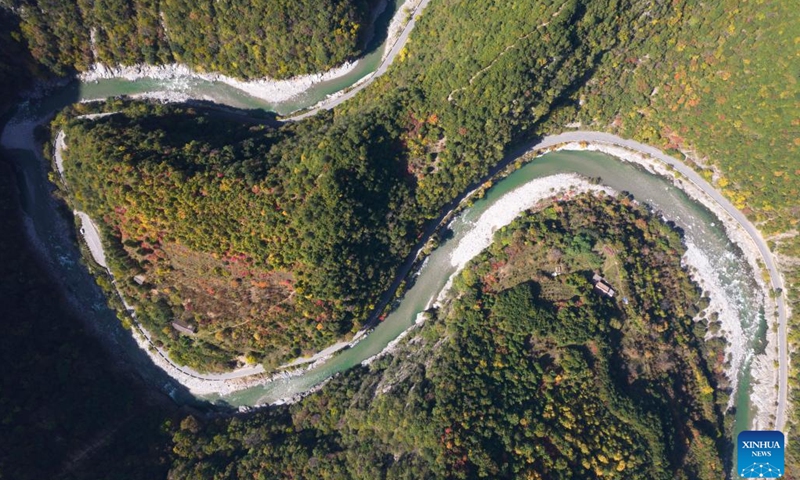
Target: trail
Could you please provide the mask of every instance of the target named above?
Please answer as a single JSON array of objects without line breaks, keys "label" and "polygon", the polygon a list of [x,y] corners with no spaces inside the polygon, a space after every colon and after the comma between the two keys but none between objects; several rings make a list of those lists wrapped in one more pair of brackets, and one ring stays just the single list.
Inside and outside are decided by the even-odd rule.
[{"label": "trail", "polygon": [[[523,40],[526,40],[541,29],[549,25],[551,21],[549,20],[538,25],[533,31],[518,38],[513,44],[509,45],[498,55],[494,58],[490,64],[475,73],[468,81],[468,85],[455,89],[448,95],[447,100],[452,103],[454,100],[454,95],[459,92],[464,90],[473,84],[478,77],[489,70],[509,51],[517,47],[517,44]],[[553,19],[558,16],[562,11],[565,5],[563,4],[552,16]]]}]

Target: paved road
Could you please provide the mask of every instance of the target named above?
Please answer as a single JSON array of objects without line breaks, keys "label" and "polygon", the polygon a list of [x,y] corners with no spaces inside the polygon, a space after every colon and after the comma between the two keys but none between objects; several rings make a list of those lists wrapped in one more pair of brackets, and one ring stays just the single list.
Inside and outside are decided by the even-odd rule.
[{"label": "paved road", "polygon": [[572,131],[556,135],[548,136],[529,150],[540,149],[567,142],[578,142],[601,143],[615,145],[649,155],[671,166],[713,199],[723,209],[744,228],[757,247],[769,272],[772,289],[780,289],[782,293],[776,297],[779,320],[778,338],[779,342],[779,390],[775,429],[781,430],[785,427],[788,390],[788,362],[787,315],[783,282],[772,253],[760,233],[741,211],[737,209],[694,170],[682,162],[651,146],[606,133],[587,131]]},{"label": "paved road", "polygon": [[[74,213],[80,218],[81,222],[80,232],[83,236],[96,263],[101,266],[108,269],[105,254],[100,237],[99,232],[97,228],[89,216],[83,212],[75,211]],[[56,136],[54,153],[57,170],[63,180],[63,151],[66,147],[65,140],[65,134],[62,129]]]},{"label": "paved road", "polygon": [[404,46],[406,45],[410,34],[416,25],[416,21],[430,2],[430,0],[422,0],[412,12],[409,20],[396,40],[389,52],[382,61],[379,67],[366,79],[360,82],[357,86],[342,94],[324,101],[319,104],[308,111],[301,114],[285,118],[284,121],[298,121],[313,116],[323,110],[330,110],[350,99],[386,72]]},{"label": "paved road", "polygon": [[[315,115],[321,111],[332,109],[353,97],[379,77],[384,74],[407,42],[410,34],[414,27],[419,16],[431,0],[422,0],[413,11],[409,20],[396,40],[389,52],[382,61],[381,65],[370,76],[355,87],[341,95],[322,102],[317,106],[302,114],[284,119],[286,121],[298,121]],[[159,355],[165,359],[174,368],[189,376],[206,381],[222,381],[246,378],[255,375],[260,375],[264,373],[264,369],[262,365],[249,366],[241,369],[221,374],[203,374],[192,369],[175,363],[161,349],[157,349]],[[151,344],[149,333],[137,321],[137,325]],[[90,248],[94,256],[95,250],[90,243]],[[111,113],[94,115],[98,117],[111,114]],[[102,245],[99,250],[102,252]]]},{"label": "paved road", "polygon": [[98,230],[89,216],[83,212],[76,211],[75,214],[81,219],[81,227],[80,232],[83,236],[96,263],[105,268],[107,268],[107,264],[105,254]]},{"label": "paved road", "polygon": [[[646,154],[671,166],[713,199],[717,204],[741,225],[755,243],[769,271],[772,289],[783,289],[782,279],[771,252],[760,233],[747,218],[695,171],[680,161],[651,146],[603,132],[583,131],[572,131],[545,137],[535,145],[528,147],[527,151],[546,148],[569,142],[583,142],[615,145]],[[784,292],[776,298],[779,317],[779,382],[778,405],[776,413],[776,429],[781,430],[785,427],[788,390],[788,371],[787,320]],[[158,354],[168,361],[174,368],[191,377],[208,381],[224,381],[244,378],[265,373],[262,365],[249,366],[242,369],[220,374],[203,374],[192,369],[172,362],[166,354],[158,349]],[[101,265],[105,264],[102,247],[99,243],[99,236],[88,234],[94,229],[90,219],[84,219],[82,214],[83,225],[87,227],[85,237],[95,258]],[[401,48],[414,24],[413,18],[409,23],[384,63],[375,73],[379,75],[383,73]],[[60,133],[56,143],[56,158],[60,161],[61,151],[64,146],[63,134]],[[417,15],[426,6],[429,0],[424,0],[413,14]],[[332,108],[336,105],[331,104],[303,115],[312,115],[322,108]],[[149,333],[137,323],[146,338],[150,340]],[[340,97],[340,103],[350,97]],[[97,238],[98,242],[92,242],[92,238]]]}]

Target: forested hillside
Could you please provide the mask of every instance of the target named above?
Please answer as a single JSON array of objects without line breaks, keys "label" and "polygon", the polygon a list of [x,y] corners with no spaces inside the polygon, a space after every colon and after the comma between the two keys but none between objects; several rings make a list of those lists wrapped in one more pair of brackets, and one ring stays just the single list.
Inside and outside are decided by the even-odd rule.
[{"label": "forested hillside", "polygon": [[[745,32],[755,28],[768,40],[757,46],[785,43],[792,33],[791,14],[778,4],[744,5],[746,30],[712,28],[733,18],[710,7],[628,1],[590,2],[556,2],[528,1],[500,6],[490,2],[442,1],[432,3],[420,20],[411,43],[401,53],[389,74],[378,79],[367,91],[337,109],[334,117],[312,120],[333,125],[372,144],[361,125],[375,124],[388,135],[377,135],[374,143],[396,142],[395,160],[403,168],[385,173],[390,176],[402,173],[402,179],[391,180],[407,187],[413,200],[406,218],[416,218],[415,224],[435,216],[439,208],[488,172],[514,144],[540,132],[550,132],[578,119],[593,128],[612,130],[677,152],[676,147],[713,160],[720,174],[708,175],[742,207],[766,228],[790,232],[775,242],[781,252],[791,255],[797,238],[792,236],[794,170],[786,168],[796,131],[788,113],[793,102],[791,80],[784,89],[760,87],[777,81],[765,64],[767,55],[752,55],[752,69],[735,68],[749,40]],[[705,61],[726,61],[732,74],[743,75],[738,84],[710,67],[699,65],[700,49],[714,54]],[[733,189],[743,181],[730,181],[754,170],[751,203]],[[321,142],[308,140],[323,158],[342,155],[336,142]],[[746,100],[757,88],[765,95],[773,95],[759,104],[757,113]],[[287,145],[283,150],[286,156],[302,157],[306,152]],[[739,141],[747,117],[752,133],[747,141]],[[719,135],[702,135],[704,125],[721,130]],[[406,252],[414,235],[407,234],[405,247],[398,246],[393,252]],[[115,134],[96,135],[100,142],[115,142]],[[694,100],[670,97],[691,89]],[[698,86],[675,86],[682,76]],[[102,145],[94,145],[83,160],[88,161]],[[730,122],[720,108],[732,108]],[[176,130],[169,126],[161,135],[172,136]],[[366,227],[382,228],[382,224],[367,222]],[[332,250],[331,261],[337,262],[338,255]],[[744,168],[750,161],[755,170]]]},{"label": "forested hillside", "polygon": [[[290,407],[278,407],[241,418],[203,422],[188,416],[175,434],[172,478],[212,479],[285,476],[300,478],[559,478],[716,479],[724,477],[725,442],[720,407],[727,400],[715,387],[718,350],[724,342],[703,344],[706,322],[693,323],[692,317],[704,303],[679,264],[683,248],[677,233],[626,200],[582,196],[572,202],[555,204],[521,218],[498,234],[492,247],[469,265],[456,281],[451,304],[431,316],[395,353],[333,380],[321,391]],[[610,300],[591,287],[590,278],[597,272],[604,274],[621,294]],[[548,273],[558,264],[564,273],[554,278]]]},{"label": "forested hillside", "polygon": [[[798,40],[800,36],[800,10],[785,1],[739,1],[614,2],[588,10],[584,21],[608,34],[587,41],[592,45],[603,44],[602,54],[587,73],[559,91],[561,83],[552,79],[543,84],[553,103],[538,99],[536,84],[522,79],[549,75],[551,65],[566,60],[557,48],[562,37],[533,27],[549,20],[548,29],[555,23],[548,15],[518,14],[536,11],[534,5],[524,9],[513,3],[506,8],[485,3],[481,12],[492,12],[485,16],[466,16],[459,21],[448,13],[477,6],[474,2],[433,2],[427,15],[418,23],[413,42],[404,53],[404,61],[370,91],[339,109],[354,111],[391,96],[397,89],[417,90],[420,81],[426,88],[416,96],[418,109],[437,116],[445,126],[452,113],[462,122],[474,110],[476,128],[457,124],[444,133],[448,146],[467,132],[467,143],[497,142],[497,150],[484,149],[478,157],[486,159],[534,133],[545,134],[568,129],[567,124],[612,132],[662,148],[701,170],[703,174],[757,225],[778,257],[793,310],[800,309],[800,240],[798,232],[800,171],[796,160],[800,143]],[[461,163],[475,164],[468,143],[453,150],[459,166],[453,171],[468,173]],[[509,18],[496,28],[476,31],[478,23],[491,22],[492,13],[505,10]],[[510,136],[481,136],[485,131],[506,124]],[[798,403],[799,372],[795,369],[791,376],[793,403]],[[790,321],[790,342],[797,346],[799,327],[795,315]],[[478,59],[458,54],[480,44]],[[530,66],[541,44],[547,44],[547,53]],[[580,22],[567,38],[585,37]],[[420,141],[423,154],[427,145],[438,145],[432,137]],[[421,161],[419,171],[426,172],[427,161]],[[454,24],[449,36],[439,33]],[[800,365],[795,353],[791,365]],[[563,2],[565,10],[575,3]],[[560,8],[560,1],[549,8]]]},{"label": "forested hillside", "polygon": [[221,0],[103,0],[92,2],[72,0],[1,0],[0,8],[4,13],[13,12],[20,21],[19,30],[11,33],[26,43],[32,56],[54,74],[63,75],[85,70],[96,61],[111,66],[118,65],[184,63],[200,71],[219,72],[235,77],[248,79],[265,77],[282,78],[326,70],[358,56],[363,49],[371,17],[371,5],[367,0]]},{"label": "forested hillside", "polygon": [[4,8],[0,8],[0,91],[4,92],[0,97],[0,115],[3,115],[16,99],[17,92],[29,87],[32,79],[37,71],[38,63],[32,58],[25,45],[18,34],[18,18]]},{"label": "forested hillside", "polygon": [[[325,116],[276,130],[260,125],[242,125],[185,107],[118,105],[124,112],[98,120],[73,120],[65,130],[69,147],[65,154],[66,178],[76,206],[107,225],[112,269],[134,303],[144,324],[167,344],[176,360],[203,369],[226,369],[239,353],[276,367],[276,362],[318,349],[359,328],[371,310],[370,303],[391,283],[393,269],[408,253],[416,221],[414,203],[404,173],[397,126],[390,122],[378,124],[367,118],[343,127]],[[177,319],[197,330],[194,338],[180,337],[171,325]],[[138,283],[133,278],[141,273],[146,279]]]},{"label": "forested hillside", "polygon": [[[713,184],[752,219],[772,243],[791,284],[800,281],[797,259],[800,255],[800,236],[796,235],[800,213],[800,170],[796,161],[800,148],[800,116],[798,42],[800,38],[800,13],[785,1],[719,3],[676,2],[664,17],[651,19],[649,29],[635,29],[630,39],[613,50],[584,89],[573,96],[584,103],[577,113],[583,123],[617,132],[675,152],[679,158],[686,154]],[[799,291],[791,289],[789,298],[796,304]]]},{"label": "forested hillside", "polygon": [[[553,114],[553,126],[577,120],[592,128],[607,130],[660,147],[696,166],[708,180],[750,218],[764,235],[777,258],[784,277],[790,306],[797,313],[800,304],[800,236],[797,229],[800,218],[800,164],[797,159],[800,152],[800,61],[800,11],[789,3],[780,1],[702,2],[672,2],[663,15],[650,17],[646,27],[635,29],[609,53],[585,87],[571,96],[563,111]],[[794,353],[791,360],[790,397],[794,405],[800,404],[800,358]],[[800,339],[800,324],[795,313],[790,319],[789,338],[791,351],[797,352]],[[800,444],[791,441],[788,445],[796,466],[800,468]],[[793,408],[793,432],[800,424],[797,408]]]}]

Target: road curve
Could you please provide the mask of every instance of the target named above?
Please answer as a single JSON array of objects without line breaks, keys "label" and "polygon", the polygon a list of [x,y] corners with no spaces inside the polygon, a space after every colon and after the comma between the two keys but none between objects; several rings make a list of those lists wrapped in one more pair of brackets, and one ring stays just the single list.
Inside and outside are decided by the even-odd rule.
[{"label": "road curve", "polygon": [[[778,339],[779,343],[779,384],[778,403],[775,421],[775,429],[783,430],[785,426],[788,392],[788,349],[786,301],[782,278],[774,260],[773,256],[761,234],[742,212],[737,209],[694,170],[682,162],[651,146],[603,132],[583,131],[571,131],[556,135],[546,136],[529,150],[545,148],[568,142],[585,142],[615,145],[649,155],[671,166],[709,196],[744,229],[756,245],[769,272],[772,289],[782,292],[776,298],[779,317]],[[347,92],[322,102],[310,110],[301,114],[284,118],[285,121],[299,121],[317,114],[323,110],[330,110],[352,98],[386,72],[406,43],[419,16],[431,0],[423,0],[412,12],[409,21],[376,71]]]},{"label": "road curve", "polygon": [[[330,110],[352,98],[386,72],[397,56],[406,44],[410,34],[416,24],[417,19],[430,2],[430,0],[422,0],[414,9],[411,13],[409,20],[387,54],[377,69],[367,77],[359,82],[354,87],[340,95],[333,96],[328,99],[324,100],[309,110],[300,114],[283,118],[284,121],[298,121],[315,115],[323,110]],[[402,14],[402,11],[398,11],[397,14]]]},{"label": "road curve", "polygon": [[[134,310],[127,302],[121,291],[117,288],[117,294],[131,317],[134,325],[150,347],[146,350],[151,359],[177,381],[192,389],[181,376],[181,374],[196,380],[210,382],[220,382],[238,379],[263,374],[265,370],[262,365],[251,365],[220,374],[205,374],[197,371],[187,366],[180,365],[171,360],[167,352],[155,344],[149,332],[139,323]],[[90,250],[92,256],[96,263],[107,270],[109,275],[114,278],[107,264],[104,250],[99,232],[89,215],[80,211],[74,211],[75,215],[81,219],[81,233]],[[66,148],[65,134],[62,129],[57,135],[54,144],[54,154],[57,171],[64,182],[63,161],[63,152]],[[83,115],[75,118],[81,118],[91,120],[115,114],[117,112],[106,112],[108,113]],[[37,148],[34,152],[41,162],[45,162]],[[29,131],[25,134],[33,136],[33,128],[35,124],[31,124]],[[169,371],[173,368],[177,371]]]},{"label": "road curve", "polygon": [[[769,272],[772,289],[783,289],[782,278],[771,253],[760,233],[747,218],[695,171],[681,161],[670,156],[654,147],[604,132],[586,131],[571,131],[559,134],[546,136],[534,145],[529,145],[508,155],[504,163],[534,151],[569,143],[580,142],[618,146],[638,153],[647,155],[670,166],[706,194],[740,225],[756,245]],[[778,406],[775,416],[775,430],[781,430],[785,427],[787,406],[788,386],[787,314],[785,304],[785,291],[776,297],[779,317],[779,381]]]},{"label": "road curve", "polygon": [[[407,42],[419,16],[431,0],[422,0],[412,11],[408,22],[377,69],[353,88],[342,94],[325,100],[310,110],[298,115],[284,119],[284,121],[299,121],[317,114],[321,111],[332,109],[353,97],[386,72]],[[152,356],[157,355],[180,373],[199,380],[210,382],[223,382],[248,378],[256,375],[261,376],[265,373],[262,365],[249,366],[233,371],[220,374],[204,374],[188,367],[179,365],[171,360],[168,355],[153,343],[148,332],[136,321],[137,327],[148,342],[155,348],[155,352],[149,352]],[[85,237],[96,260],[103,252],[102,245],[94,245],[90,237]],[[60,150],[64,147],[63,136],[56,146],[56,153],[60,158]],[[107,113],[96,115],[87,115],[86,118],[91,118],[109,115],[114,113]],[[91,225],[91,220],[80,211],[81,219],[86,218]],[[184,383],[181,379],[171,374],[179,383]],[[105,267],[104,261],[98,263]],[[403,14],[399,10],[398,14]]]},{"label": "road curve", "polygon": [[[284,121],[298,121],[312,116],[323,110],[330,110],[353,97],[386,72],[406,43],[420,15],[430,2],[430,0],[422,0],[411,13],[409,20],[376,70],[349,91],[321,102],[310,110],[298,115],[284,119]],[[172,361],[167,354],[153,343],[148,332],[134,319],[136,326],[155,351],[147,351],[153,360],[166,370],[168,374],[181,384],[191,388],[182,376],[207,382],[223,382],[257,376],[262,377],[264,373],[263,365],[248,366],[234,371],[218,374],[203,374],[189,367],[179,365]],[[88,235],[84,235],[94,258],[101,266],[106,267],[103,248],[91,219],[84,212],[77,212],[84,224],[89,226]],[[20,126],[20,134],[30,141],[30,145],[18,145],[7,138],[7,125],[3,130],[2,143],[5,148],[22,148],[32,151],[40,160],[44,161],[33,139],[33,128],[39,123],[27,123]],[[62,169],[61,150],[65,147],[63,133],[56,141],[54,147],[59,173]],[[85,115],[87,119],[98,118],[115,113],[108,113]],[[120,293],[121,300],[125,302]],[[396,14],[402,14],[401,10]]]},{"label": "road curve", "polygon": [[[759,250],[769,273],[772,288],[781,290],[781,294],[776,297],[779,319],[779,389],[775,428],[781,430],[785,427],[788,390],[788,371],[787,320],[785,293],[781,276],[770,251],[760,233],[744,215],[692,169],[680,161],[653,147],[607,133],[588,131],[571,131],[565,133],[543,137],[537,144],[528,147],[527,151],[546,148],[569,142],[583,142],[615,145],[648,155],[670,165],[710,197],[735,220],[739,223],[751,238]],[[411,13],[409,20],[376,70],[352,88],[340,95],[328,98],[307,111],[297,115],[283,118],[284,121],[298,121],[312,116],[324,110],[330,110],[352,98],[386,72],[405,45],[420,16],[431,0],[422,0]],[[180,374],[203,381],[224,383],[231,380],[246,381],[251,377],[257,376],[263,378],[264,371],[262,366],[258,365],[220,374],[202,374],[188,367],[177,365],[163,351],[156,349],[157,355],[180,373],[177,377],[174,372],[167,372],[175,379],[186,386],[185,381]],[[95,245],[91,252],[102,251],[102,245]],[[31,149],[40,158],[42,157],[35,147]],[[33,139],[32,125],[27,133]],[[148,333],[145,329],[142,334],[150,341]],[[63,148],[63,144],[55,146],[57,151]],[[6,148],[15,148],[16,145],[7,144]],[[7,140],[4,130],[3,143]]]},{"label": "road curve", "polygon": [[545,148],[568,142],[578,142],[599,143],[619,146],[627,149],[646,154],[672,167],[708,195],[745,230],[757,247],[768,270],[772,289],[781,292],[775,297],[778,311],[779,373],[779,381],[778,404],[775,417],[775,429],[781,431],[785,428],[788,397],[788,360],[787,311],[783,281],[772,254],[761,234],[749,220],[711,185],[689,166],[654,147],[606,133],[587,131],[572,131],[544,137],[542,141],[530,148],[532,150]]}]

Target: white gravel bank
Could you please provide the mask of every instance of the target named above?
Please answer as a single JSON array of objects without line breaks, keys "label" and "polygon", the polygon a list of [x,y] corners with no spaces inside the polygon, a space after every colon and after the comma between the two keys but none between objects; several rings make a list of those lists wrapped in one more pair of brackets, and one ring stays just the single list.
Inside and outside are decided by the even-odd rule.
[{"label": "white gravel bank", "polygon": [[191,95],[181,92],[163,90],[163,91],[150,92],[146,93],[130,95],[131,98],[136,99],[149,99],[164,103],[182,103],[197,99],[209,101],[213,101],[213,99],[209,97],[200,98],[191,96]]},{"label": "white gravel bank", "polygon": [[338,351],[346,347],[351,346],[351,342],[347,341],[341,341],[329,346],[310,357],[300,357],[279,367],[280,369],[293,367],[304,364],[314,363],[320,360],[326,359],[328,358]]},{"label": "white gravel bank", "polygon": [[[617,192],[609,187],[591,184],[584,178],[576,174],[557,174],[533,180],[507,193],[499,199],[476,220],[451,253],[450,262],[456,269],[438,295],[432,299],[426,308],[441,307],[447,298],[454,279],[470,261],[491,245],[496,231],[508,225],[521,214],[549,198],[566,195],[573,196],[588,192],[605,195],[616,195]],[[419,313],[412,326],[405,330],[379,353],[363,361],[361,365],[368,365],[377,359],[393,352],[402,339],[406,337],[412,329],[425,322],[425,313]],[[466,202],[474,191],[465,197]]]},{"label": "white gravel bank", "polygon": [[[566,193],[578,194],[590,191],[615,194],[611,188],[591,184],[578,175],[562,174],[534,180],[507,194],[493,205],[475,222],[473,227],[454,249],[451,258],[452,265],[459,271],[473,258],[490,245],[495,231],[510,223],[521,213],[547,198]],[[142,348],[148,351],[152,359],[171,376],[197,394],[224,394],[287,377],[301,374],[305,370],[325,361],[331,353],[329,349],[314,356],[311,366],[268,376],[256,367],[249,367],[226,374],[196,376],[196,372],[175,365],[147,339],[146,332],[135,331],[135,335]],[[761,272],[758,249],[749,236],[721,207],[691,182],[680,180],[659,161],[624,148],[605,144],[568,143],[558,146],[559,149],[600,151],[625,161],[637,163],[651,172],[674,178],[674,182],[692,198],[702,203],[722,221],[730,238],[741,248],[754,271]],[[720,285],[716,284],[708,261],[692,244],[683,260],[693,268],[693,276],[703,288],[711,293],[711,309],[719,312],[728,345],[728,354],[731,360],[730,379],[735,386],[737,368],[745,361],[744,334],[738,319],[725,300]],[[759,411],[753,427],[763,427],[770,422],[769,413],[777,398],[777,392],[775,388],[777,372],[774,366],[777,356],[775,333],[769,328],[768,335],[769,346],[766,353],[754,359],[752,403]],[[64,137],[58,135],[56,162],[60,171],[64,162],[59,160],[60,149],[64,148]],[[766,300],[765,311],[769,320],[775,315],[774,303]],[[768,299],[768,287],[758,274],[756,280]],[[438,297],[437,304],[443,300],[451,285],[452,277]],[[10,132],[7,128],[2,141],[12,143]],[[389,352],[398,339],[378,356]],[[299,365],[295,362],[286,366]]]},{"label": "white gravel bank", "polygon": [[110,67],[100,63],[94,64],[89,71],[82,73],[78,78],[84,82],[91,82],[106,79],[123,79],[134,81],[143,79],[170,80],[177,82],[183,82],[183,86],[187,86],[193,80],[200,80],[223,83],[242,91],[253,97],[269,102],[276,103],[288,100],[304,92],[316,84],[343,76],[353,70],[356,66],[356,62],[348,62],[340,66],[321,73],[297,76],[286,80],[277,80],[266,78],[250,81],[245,81],[217,73],[197,73],[186,65],[180,64],[161,65],[157,66],[142,64],[130,66],[122,66]]},{"label": "white gravel bank", "polygon": [[446,298],[453,280],[469,261],[491,245],[495,232],[499,229],[508,225],[523,212],[534,207],[540,202],[549,198],[567,193],[574,195],[591,192],[615,195],[615,191],[608,187],[592,184],[582,177],[575,174],[558,174],[533,180],[504,195],[485,211],[478,220],[474,222],[470,231],[461,239],[451,255],[451,265],[457,269],[436,299],[436,306],[441,305]]}]

